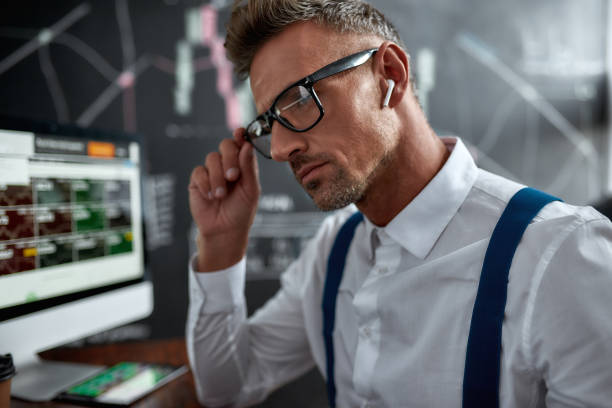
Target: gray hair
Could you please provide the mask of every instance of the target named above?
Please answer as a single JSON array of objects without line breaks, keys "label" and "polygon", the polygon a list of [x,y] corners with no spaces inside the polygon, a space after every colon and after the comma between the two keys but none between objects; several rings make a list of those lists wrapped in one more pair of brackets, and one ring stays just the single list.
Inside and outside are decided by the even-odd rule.
[{"label": "gray hair", "polygon": [[235,0],[230,20],[227,26],[227,34],[225,44],[228,58],[234,65],[234,69],[239,78],[244,79],[248,77],[252,61],[256,52],[268,39],[282,31],[291,24],[306,21],[313,21],[342,33],[373,34],[385,40],[391,41],[405,48],[396,29],[379,10],[360,0]]}]

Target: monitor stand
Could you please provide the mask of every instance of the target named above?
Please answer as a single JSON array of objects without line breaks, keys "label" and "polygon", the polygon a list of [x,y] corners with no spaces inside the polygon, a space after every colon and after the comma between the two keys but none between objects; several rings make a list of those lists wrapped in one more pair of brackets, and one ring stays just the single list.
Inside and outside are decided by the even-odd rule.
[{"label": "monitor stand", "polygon": [[11,389],[11,396],[30,401],[49,401],[71,386],[99,372],[106,367],[100,366],[68,362],[44,361],[35,355],[29,362],[16,366],[17,374],[12,380]]}]

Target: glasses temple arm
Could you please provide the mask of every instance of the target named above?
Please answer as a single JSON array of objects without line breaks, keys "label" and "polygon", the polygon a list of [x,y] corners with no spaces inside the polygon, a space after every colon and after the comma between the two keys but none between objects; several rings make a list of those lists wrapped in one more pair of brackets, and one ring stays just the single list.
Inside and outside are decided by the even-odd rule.
[{"label": "glasses temple arm", "polygon": [[345,57],[326,66],[320,69],[306,78],[307,82],[313,83],[332,75],[361,65],[367,61],[377,50],[376,48],[363,51],[356,54]]}]

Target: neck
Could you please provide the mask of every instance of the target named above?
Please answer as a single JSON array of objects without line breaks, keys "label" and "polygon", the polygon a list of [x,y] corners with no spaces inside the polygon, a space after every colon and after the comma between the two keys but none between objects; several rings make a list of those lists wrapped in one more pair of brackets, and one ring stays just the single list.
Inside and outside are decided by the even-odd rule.
[{"label": "neck", "polygon": [[360,211],[374,224],[378,226],[385,226],[417,196],[441,169],[448,158],[450,153],[444,144],[431,129],[421,113],[420,120],[411,122],[416,124],[402,135],[395,149],[387,160],[374,174],[364,195],[363,199],[356,203]]}]

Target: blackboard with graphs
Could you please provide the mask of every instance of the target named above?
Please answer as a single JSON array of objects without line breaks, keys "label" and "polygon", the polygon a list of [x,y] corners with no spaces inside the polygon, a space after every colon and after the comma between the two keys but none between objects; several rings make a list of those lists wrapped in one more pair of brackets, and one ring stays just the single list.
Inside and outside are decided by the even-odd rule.
[{"label": "blackboard with graphs", "polygon": [[[237,126],[245,124],[255,114],[248,83],[237,81],[224,54],[223,39],[232,1],[156,0],[25,0],[3,3],[0,18],[0,114],[75,124],[80,126],[139,133],[145,138],[148,176],[145,184],[147,245],[155,286],[156,307],[151,322],[155,336],[183,335],[186,306],[186,270],[194,232],[188,208],[187,186],[191,170]],[[398,28],[408,50],[421,104],[435,130],[441,135],[462,136],[481,167],[549,192],[577,204],[591,203],[608,191],[607,63],[608,5],[606,0],[378,0],[371,2],[382,10]],[[280,271],[291,262],[326,214],[318,212],[285,165],[259,159],[263,193],[249,248],[247,296],[252,308],[274,292]]]},{"label": "blackboard with graphs", "polygon": [[610,47],[607,38],[609,6],[605,0],[584,0],[536,1],[436,0],[425,2],[417,0],[389,0],[376,2],[397,26],[411,55],[421,102],[433,126],[441,135],[452,134],[460,136],[467,142],[479,165],[488,170],[550,192],[576,204],[590,203],[609,191],[607,146],[609,135],[607,124],[606,49]]}]

